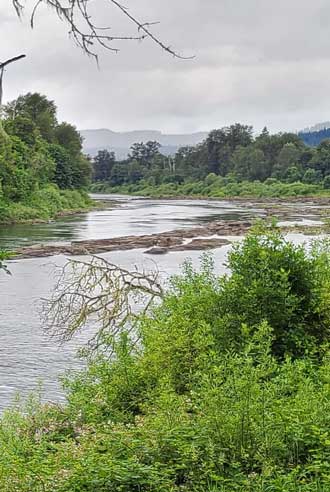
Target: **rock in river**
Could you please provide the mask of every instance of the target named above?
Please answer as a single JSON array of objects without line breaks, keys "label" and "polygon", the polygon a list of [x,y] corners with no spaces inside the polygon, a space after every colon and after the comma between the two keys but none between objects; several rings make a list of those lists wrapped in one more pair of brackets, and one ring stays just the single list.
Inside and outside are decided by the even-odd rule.
[{"label": "rock in river", "polygon": [[168,253],[168,248],[156,246],[155,246],[143,252],[146,254],[148,254],[159,255]]}]

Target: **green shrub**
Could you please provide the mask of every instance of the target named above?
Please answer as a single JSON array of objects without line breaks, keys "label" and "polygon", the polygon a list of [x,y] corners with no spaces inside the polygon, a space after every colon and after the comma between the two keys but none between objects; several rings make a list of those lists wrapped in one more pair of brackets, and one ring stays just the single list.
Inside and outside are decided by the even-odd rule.
[{"label": "green shrub", "polygon": [[[267,321],[274,331],[274,353],[282,357],[286,354],[293,356],[305,353],[307,349],[316,350],[323,341],[327,340],[330,333],[329,314],[328,309],[323,300],[329,284],[330,274],[327,255],[320,255],[319,251],[307,253],[304,246],[296,246],[285,240],[279,231],[269,231],[265,230],[257,234],[249,234],[241,245],[235,246],[229,255],[229,266],[231,270],[231,276],[222,278],[222,288],[219,304],[219,313],[224,316],[239,340],[239,327],[245,324],[251,328],[258,325],[263,321]],[[231,337],[226,332],[223,338],[227,340]],[[328,245],[323,244],[324,251],[328,249]]]},{"label": "green shrub", "polygon": [[91,206],[92,203],[87,193],[80,190],[59,190],[56,185],[49,185],[34,192],[26,202],[0,202],[0,223],[6,223],[27,222],[37,220],[47,220],[55,217],[59,213],[65,211],[85,209]]}]

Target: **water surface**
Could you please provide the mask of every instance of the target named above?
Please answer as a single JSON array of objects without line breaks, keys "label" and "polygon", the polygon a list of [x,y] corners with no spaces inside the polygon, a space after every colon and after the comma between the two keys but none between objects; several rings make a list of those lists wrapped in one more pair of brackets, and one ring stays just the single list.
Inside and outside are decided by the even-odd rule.
[{"label": "water surface", "polygon": [[104,210],[96,210],[68,217],[63,217],[48,223],[31,225],[22,225],[0,226],[0,248],[11,248],[41,243],[50,243],[69,242],[75,240],[102,239],[131,235],[137,235],[159,233],[179,228],[202,224],[211,220],[237,220],[243,218],[250,218],[264,215],[263,208],[244,208],[228,201],[218,202],[210,200],[153,200],[149,199],[116,195],[93,195],[99,199],[109,203],[109,207]]},{"label": "water surface", "polygon": [[[42,382],[44,400],[60,401],[64,396],[57,378],[67,369],[81,367],[81,362],[75,358],[76,349],[87,340],[90,333],[85,332],[66,345],[60,346],[51,338],[43,333],[39,313],[41,299],[49,296],[55,284],[55,266],[64,265],[68,259],[62,256],[14,261],[10,263],[11,276],[0,273],[0,410],[8,406],[18,392],[25,396]],[[0,227],[0,247],[13,247],[23,244],[32,244],[38,242],[53,242],[114,237],[126,235],[162,232],[181,227],[190,227],[214,219],[231,219],[248,218],[265,215],[262,208],[252,206],[247,209],[229,202],[219,202],[204,200],[151,200],[123,197],[118,197],[118,204],[106,210],[91,212],[77,216],[58,220],[49,224],[42,224],[31,226]],[[188,255],[197,266],[201,252],[173,252],[165,256],[151,257],[144,254],[142,250],[114,251],[103,256],[112,262],[128,268],[138,267],[151,270],[157,268],[164,281],[172,274],[178,272],[182,263]],[[224,264],[230,245],[213,251],[217,273],[225,272]],[[297,235],[292,238],[299,242],[309,240],[305,237]],[[113,196],[104,196],[103,199],[113,200]]]}]

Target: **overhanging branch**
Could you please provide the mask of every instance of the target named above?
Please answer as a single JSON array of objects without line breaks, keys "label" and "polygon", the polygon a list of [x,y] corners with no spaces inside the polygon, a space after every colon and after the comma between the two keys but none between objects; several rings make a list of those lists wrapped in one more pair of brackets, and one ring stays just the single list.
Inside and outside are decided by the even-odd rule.
[{"label": "overhanging branch", "polygon": [[[89,5],[89,0],[56,0],[37,0],[34,4],[30,18],[31,26],[34,27],[37,12],[42,5],[50,7],[60,19],[68,25],[69,30],[69,34],[75,42],[83,51],[97,60],[98,56],[97,52],[96,45],[113,52],[119,52],[118,46],[113,45],[115,41],[131,40],[140,41],[149,38],[164,51],[176,58],[183,59],[190,59],[195,58],[183,56],[164,42],[152,32],[150,28],[159,22],[143,22],[138,19],[124,6],[116,0],[107,0],[108,3],[123,14],[137,29],[137,35],[114,35],[109,27],[98,27],[90,12]],[[21,16],[24,6],[29,0],[12,0],[15,9],[18,15]]]}]

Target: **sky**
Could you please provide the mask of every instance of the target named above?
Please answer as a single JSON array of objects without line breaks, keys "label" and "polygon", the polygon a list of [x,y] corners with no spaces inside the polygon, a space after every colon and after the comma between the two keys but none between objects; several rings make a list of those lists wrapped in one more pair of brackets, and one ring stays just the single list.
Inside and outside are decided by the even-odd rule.
[{"label": "sky", "polygon": [[[77,47],[68,36],[67,28],[46,5],[39,8],[34,29],[30,29],[29,16],[35,0],[26,0],[26,11],[22,21],[18,19],[12,6],[12,0],[1,0],[0,13],[0,61],[22,53],[27,55],[26,59],[9,66],[4,79],[4,98],[6,102],[28,92],[41,92],[56,102],[60,119],[74,123],[79,129],[108,128],[114,131],[153,129],[169,133],[185,133],[222,127],[237,122],[253,125],[258,132],[266,125],[272,131],[295,131],[330,119],[330,5],[328,0],[197,0],[123,0],[131,13],[144,22],[159,21],[152,29],[154,34],[185,56],[195,55],[192,60],[175,59],[148,39],[142,42],[124,41],[113,43],[121,51],[117,54],[99,49],[99,67]],[[97,25],[110,26],[113,35],[136,35],[136,28],[107,0],[91,0],[91,13]]]}]

